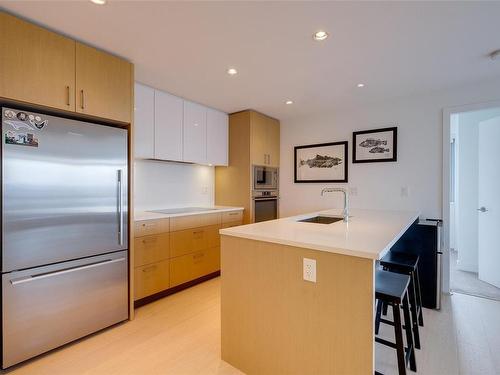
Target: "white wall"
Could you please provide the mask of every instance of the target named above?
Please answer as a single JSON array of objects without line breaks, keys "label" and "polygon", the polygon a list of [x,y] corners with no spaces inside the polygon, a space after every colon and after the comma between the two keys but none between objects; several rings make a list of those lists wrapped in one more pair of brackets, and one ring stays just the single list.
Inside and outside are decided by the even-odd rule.
[{"label": "white wall", "polygon": [[[320,190],[327,184],[293,184],[293,146],[298,145],[347,140],[349,141],[349,187],[357,187],[357,195],[351,195],[351,207],[389,209],[408,209],[421,211],[423,217],[442,217],[442,108],[500,99],[500,80],[423,95],[419,95],[360,107],[322,113],[311,116],[282,121],[281,130],[280,211],[281,217],[298,213],[341,206],[341,197],[328,196],[320,197]],[[352,164],[351,158],[352,131],[398,125],[398,162]],[[401,187],[408,187],[409,197],[401,197]]]},{"label": "white wall", "polygon": [[472,272],[478,272],[478,213],[477,208],[479,207],[478,198],[478,168],[479,164],[478,143],[478,139],[479,123],[500,115],[500,109],[489,109],[487,110],[475,111],[457,114],[458,120],[458,194],[457,198],[459,205],[456,211],[457,219],[456,242],[458,253],[457,267],[462,270]]},{"label": "white wall", "polygon": [[210,206],[214,204],[214,167],[160,161],[140,160],[136,160],[134,174],[134,207],[136,211],[174,207],[199,206]]}]

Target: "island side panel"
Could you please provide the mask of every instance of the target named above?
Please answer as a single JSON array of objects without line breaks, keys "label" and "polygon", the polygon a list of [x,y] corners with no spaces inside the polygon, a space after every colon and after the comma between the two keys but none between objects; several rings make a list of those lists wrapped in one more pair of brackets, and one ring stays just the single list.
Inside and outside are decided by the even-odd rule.
[{"label": "island side panel", "polygon": [[[249,375],[304,374],[374,374],[374,357],[373,315],[374,309],[374,260],[221,235],[221,301],[222,359]],[[303,281],[302,269],[303,258],[317,259],[317,283]]]}]

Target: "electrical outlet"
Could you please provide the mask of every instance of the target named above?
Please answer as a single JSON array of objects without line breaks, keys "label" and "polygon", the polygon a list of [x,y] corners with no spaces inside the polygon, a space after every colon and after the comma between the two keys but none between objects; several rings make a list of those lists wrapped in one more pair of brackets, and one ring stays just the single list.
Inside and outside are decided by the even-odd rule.
[{"label": "electrical outlet", "polygon": [[316,283],[316,261],[315,259],[303,258],[303,278],[304,280]]},{"label": "electrical outlet", "polygon": [[357,187],[349,187],[349,195],[353,196],[357,196],[358,192]]},{"label": "electrical outlet", "polygon": [[208,195],[208,186],[202,186],[202,194],[206,195],[207,193]]},{"label": "electrical outlet", "polygon": [[402,187],[401,188],[401,197],[405,198],[409,197],[409,188],[408,186],[404,186]]}]

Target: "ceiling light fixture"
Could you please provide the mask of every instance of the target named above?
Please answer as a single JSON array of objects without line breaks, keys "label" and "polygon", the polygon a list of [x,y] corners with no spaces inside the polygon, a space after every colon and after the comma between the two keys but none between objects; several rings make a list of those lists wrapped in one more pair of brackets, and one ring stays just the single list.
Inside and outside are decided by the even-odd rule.
[{"label": "ceiling light fixture", "polygon": [[234,68],[230,68],[227,70],[227,74],[232,75],[236,75],[238,73],[236,69]]},{"label": "ceiling light fixture", "polygon": [[106,0],[89,0],[93,3],[97,5],[104,5],[106,4]]},{"label": "ceiling light fixture", "polygon": [[359,88],[363,88],[365,85],[362,83],[358,83],[357,86]]},{"label": "ceiling light fixture", "polygon": [[285,104],[289,105],[293,104],[293,101],[292,100],[288,100],[284,102],[286,103]]},{"label": "ceiling light fixture", "polygon": [[315,32],[313,35],[313,39],[317,41],[322,41],[328,38],[329,34],[325,31],[320,30],[320,31]]}]

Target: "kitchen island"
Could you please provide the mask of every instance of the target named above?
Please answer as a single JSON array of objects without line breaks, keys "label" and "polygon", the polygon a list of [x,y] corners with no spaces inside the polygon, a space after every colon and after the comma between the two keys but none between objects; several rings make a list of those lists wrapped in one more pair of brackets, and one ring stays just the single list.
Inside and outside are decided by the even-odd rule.
[{"label": "kitchen island", "polygon": [[[221,230],[221,291],[222,359],[248,374],[374,374],[374,277],[375,261],[385,255],[393,245],[418,218],[418,213],[374,210],[352,210],[348,224],[341,220],[331,224],[324,224],[299,221],[320,215],[341,217],[339,209],[230,228]],[[303,258],[316,260],[315,282],[303,280]]]}]

